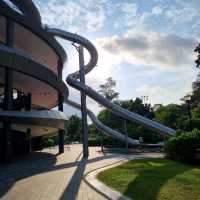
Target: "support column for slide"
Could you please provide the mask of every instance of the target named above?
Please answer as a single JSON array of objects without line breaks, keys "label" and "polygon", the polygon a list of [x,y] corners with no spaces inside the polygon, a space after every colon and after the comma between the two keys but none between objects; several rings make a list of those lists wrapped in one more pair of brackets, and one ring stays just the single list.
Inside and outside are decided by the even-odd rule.
[{"label": "support column for slide", "polygon": [[[59,154],[64,153],[64,137],[65,131],[61,129],[58,130],[59,147]],[[63,98],[62,94],[58,93],[58,110],[62,112],[63,112]],[[60,59],[59,61],[58,59],[58,76],[61,81],[62,79],[62,74],[63,64]]]},{"label": "support column for slide", "polygon": [[[89,153],[88,148],[88,133],[87,116],[86,99],[86,95],[82,90],[81,93],[81,104],[82,122],[82,129],[83,147],[83,155],[84,157],[88,157]],[[85,85],[85,80],[84,63],[84,54],[83,47],[81,46],[78,47],[79,59],[80,77],[80,82]]]},{"label": "support column for slide", "polygon": [[126,142],[125,140],[126,149],[127,154],[128,152],[128,137],[127,128],[126,119],[123,119],[123,126],[125,137]]}]

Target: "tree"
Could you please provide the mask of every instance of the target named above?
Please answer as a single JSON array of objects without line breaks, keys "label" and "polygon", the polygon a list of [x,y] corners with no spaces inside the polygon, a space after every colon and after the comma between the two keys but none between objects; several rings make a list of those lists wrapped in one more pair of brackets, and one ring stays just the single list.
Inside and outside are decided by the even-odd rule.
[{"label": "tree", "polygon": [[200,72],[199,72],[196,79],[192,84],[192,90],[191,103],[190,101],[191,105],[191,108],[193,108],[199,105],[200,99]]},{"label": "tree", "polygon": [[[152,108],[150,104],[143,104],[141,100],[142,99],[136,98],[135,101],[132,100],[114,101],[114,103],[120,106],[125,109],[129,110],[129,111],[137,113],[150,119],[154,119],[154,113]],[[132,138],[137,139],[142,136],[144,140],[144,142],[146,142],[150,143],[160,141],[160,139],[158,135],[144,127],[135,123],[131,122],[127,120],[127,128],[128,136]],[[123,123],[122,119],[118,116],[117,116],[107,109],[101,110],[98,116],[99,120],[101,121],[106,125],[110,127],[123,133],[124,132],[123,127]],[[110,144],[110,138],[105,141]]]},{"label": "tree", "polygon": [[184,107],[176,104],[170,104],[166,106],[160,106],[160,107],[156,109],[155,114],[155,120],[165,125],[175,129],[185,129],[185,126],[187,119],[188,118],[186,113]]},{"label": "tree", "polygon": [[200,64],[200,43],[195,49],[194,51],[197,53],[197,60],[194,62],[197,64],[196,67],[199,68]]},{"label": "tree", "polygon": [[[199,105],[200,99],[200,72],[199,72],[196,79],[192,84],[192,90],[191,103],[191,107],[193,108]],[[195,61],[197,69],[198,68],[200,68],[200,44],[199,44],[194,51],[197,53],[197,60]]]},{"label": "tree", "polygon": [[113,100],[118,98],[119,95],[120,94],[113,89],[116,87],[116,81],[112,79],[114,78],[110,77],[106,79],[106,83],[101,85],[100,86],[100,90],[98,92],[104,96],[106,98],[111,101],[113,101]]},{"label": "tree", "polygon": [[81,142],[82,138],[81,129],[82,128],[81,123],[81,119],[76,115],[72,115],[69,119],[69,120],[66,127],[66,134],[65,141],[66,143],[73,142]]}]

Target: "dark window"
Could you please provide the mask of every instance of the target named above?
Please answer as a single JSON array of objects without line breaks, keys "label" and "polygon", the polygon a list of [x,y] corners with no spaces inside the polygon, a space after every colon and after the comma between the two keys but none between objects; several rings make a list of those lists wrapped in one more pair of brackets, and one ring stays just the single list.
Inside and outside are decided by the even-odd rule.
[{"label": "dark window", "polygon": [[6,41],[6,18],[0,15],[0,43],[5,43]]}]

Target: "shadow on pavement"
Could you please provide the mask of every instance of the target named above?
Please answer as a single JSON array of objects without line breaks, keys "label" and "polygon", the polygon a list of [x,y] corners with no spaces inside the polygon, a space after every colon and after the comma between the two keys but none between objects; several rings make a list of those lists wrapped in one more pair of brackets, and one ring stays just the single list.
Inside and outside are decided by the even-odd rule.
[{"label": "shadow on pavement", "polygon": [[66,163],[58,165],[56,165],[57,157],[57,155],[49,153],[43,152],[35,152],[30,155],[20,160],[5,166],[0,166],[0,198],[4,196],[12,187],[15,183],[16,182],[22,179],[33,176],[37,174],[45,173],[47,172],[65,169],[68,168],[77,166],[75,172],[72,176],[71,180],[67,186],[61,197],[61,199],[66,199],[71,193],[70,200],[76,199],[75,198],[78,192],[80,186],[81,180],[85,170],[86,164],[97,162],[103,160],[112,158],[118,156],[116,155],[105,155],[97,157],[90,159],[86,159],[82,158],[79,162],[79,160],[82,154],[82,152],[78,155],[74,162]]}]

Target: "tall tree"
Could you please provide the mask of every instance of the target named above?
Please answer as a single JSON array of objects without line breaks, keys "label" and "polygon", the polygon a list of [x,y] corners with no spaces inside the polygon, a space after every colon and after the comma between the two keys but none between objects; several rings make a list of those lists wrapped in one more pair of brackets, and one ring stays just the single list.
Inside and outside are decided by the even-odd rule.
[{"label": "tall tree", "polygon": [[119,94],[119,93],[114,90],[116,86],[116,81],[112,79],[114,78],[110,77],[106,79],[106,83],[105,83],[101,85],[100,86],[100,90],[98,92],[104,96],[106,98],[111,101],[112,101],[118,98]]},{"label": "tall tree", "polygon": [[197,106],[199,106],[200,100],[200,72],[199,72],[196,79],[192,84],[192,90],[191,103],[191,107],[193,108]]},{"label": "tall tree", "polygon": [[[141,100],[142,99],[136,98],[135,101],[131,100],[115,101],[116,104],[130,111],[137,113],[151,119],[155,118],[154,117],[154,113],[152,108],[150,104],[143,104]],[[133,123],[127,120],[127,131],[130,137],[137,139],[142,136],[144,140],[144,142],[151,143],[157,142],[157,141],[161,139],[155,134],[151,131],[135,123]],[[107,109],[105,109],[99,112],[98,116],[99,120],[103,122],[106,125],[112,128],[121,132],[123,132],[124,131],[121,118],[115,115],[110,111]],[[107,139],[106,143],[110,141],[108,140]]]},{"label": "tall tree", "polygon": [[198,68],[200,67],[200,43],[195,49],[194,51],[197,53],[197,60],[195,61],[197,69]]},{"label": "tall tree", "polygon": [[175,104],[170,104],[166,106],[161,106],[155,110],[155,120],[165,125],[175,129],[185,129],[186,122],[187,118],[188,118],[186,113],[185,112],[186,110],[182,104],[182,106]]},{"label": "tall tree", "polygon": [[72,115],[69,119],[69,120],[66,127],[66,135],[65,142],[81,142],[82,137],[81,132],[81,119],[76,115]]}]

